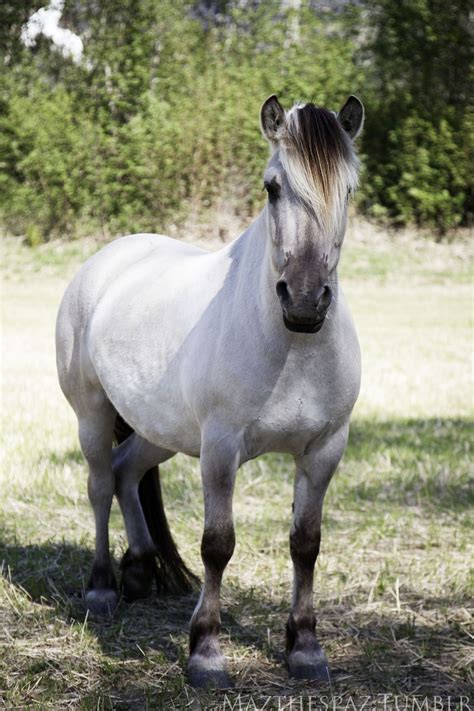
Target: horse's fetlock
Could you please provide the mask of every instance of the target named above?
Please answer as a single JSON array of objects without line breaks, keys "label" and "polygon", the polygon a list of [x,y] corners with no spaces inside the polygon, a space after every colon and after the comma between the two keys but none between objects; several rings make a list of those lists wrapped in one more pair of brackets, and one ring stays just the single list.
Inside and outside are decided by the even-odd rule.
[{"label": "horse's fetlock", "polygon": [[155,552],[150,552],[142,553],[138,555],[134,554],[128,549],[124,555],[120,565],[122,572],[121,588],[125,599],[131,601],[147,597],[151,592],[156,571]]},{"label": "horse's fetlock", "polygon": [[191,624],[190,637],[190,655],[203,648],[207,649],[216,647],[218,650],[218,637],[220,630],[220,619],[214,615],[209,611],[205,612],[198,612]]},{"label": "horse's fetlock", "polygon": [[110,563],[102,563],[96,560],[93,564],[89,580],[87,589],[90,590],[107,589],[116,590],[117,588],[116,580]]},{"label": "horse's fetlock", "polygon": [[315,615],[313,611],[298,611],[296,610],[291,612],[288,618],[286,628],[287,651],[291,651],[296,645],[304,640],[308,640],[315,639],[316,619]]},{"label": "horse's fetlock", "polygon": [[134,568],[139,569],[148,568],[152,568],[154,564],[156,553],[155,549],[144,551],[136,552],[129,547],[123,556],[120,565],[121,569]]}]

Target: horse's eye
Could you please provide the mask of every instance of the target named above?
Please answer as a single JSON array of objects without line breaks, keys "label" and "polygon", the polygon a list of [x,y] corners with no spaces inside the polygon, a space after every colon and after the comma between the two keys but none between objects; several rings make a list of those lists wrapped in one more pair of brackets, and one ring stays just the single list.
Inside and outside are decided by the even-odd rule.
[{"label": "horse's eye", "polygon": [[271,202],[276,200],[280,196],[281,188],[276,179],[274,178],[270,181],[264,181],[264,188],[267,192]]}]

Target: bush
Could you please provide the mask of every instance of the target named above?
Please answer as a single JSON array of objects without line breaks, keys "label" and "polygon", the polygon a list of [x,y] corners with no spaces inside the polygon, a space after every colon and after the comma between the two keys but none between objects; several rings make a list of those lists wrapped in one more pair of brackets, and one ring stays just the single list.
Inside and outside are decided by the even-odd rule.
[{"label": "bush", "polygon": [[470,4],[467,0],[453,0],[447,3],[442,0],[364,0],[365,22],[368,30],[356,53],[357,61],[364,70],[364,85],[367,119],[362,141],[366,162],[366,180],[363,185],[361,206],[371,214],[396,224],[411,222],[424,226],[434,227],[441,233],[459,224],[468,224],[472,217],[473,199],[469,166],[472,155],[472,115],[469,111],[470,81],[468,68],[472,60],[473,46],[469,30]]},{"label": "bush", "polygon": [[[456,143],[452,130],[447,121],[443,119],[436,125],[413,115],[403,121],[398,127],[389,133],[387,149],[379,173],[378,180],[374,181],[374,194],[382,197],[385,214],[398,224],[413,223],[419,225],[434,227],[441,233],[459,224],[463,217],[465,197],[465,186],[467,182],[467,165],[463,149]],[[382,206],[377,203],[372,208],[373,214],[381,213]]]},{"label": "bush", "polygon": [[111,0],[107,3],[66,1],[63,16],[65,25],[80,32],[85,41],[83,63],[76,65],[56,51],[45,37],[28,51],[17,38],[28,5],[10,18],[10,47],[4,52],[0,88],[0,218],[9,232],[22,235],[33,223],[45,238],[101,228],[115,232],[158,231],[185,215],[188,205],[228,204],[235,211],[251,214],[263,203],[261,177],[269,153],[258,127],[260,105],[269,94],[277,93],[286,107],[296,100],[308,100],[337,110],[351,92],[359,93],[366,106],[367,121],[361,144],[364,167],[359,206],[379,219],[433,226],[440,232],[468,220],[473,210],[473,194],[468,185],[473,118],[466,110],[468,91],[465,77],[469,45],[465,28],[466,0],[446,4],[439,0],[366,0],[339,13],[319,13],[309,0],[298,5],[277,0],[247,3],[206,3],[183,0]]}]

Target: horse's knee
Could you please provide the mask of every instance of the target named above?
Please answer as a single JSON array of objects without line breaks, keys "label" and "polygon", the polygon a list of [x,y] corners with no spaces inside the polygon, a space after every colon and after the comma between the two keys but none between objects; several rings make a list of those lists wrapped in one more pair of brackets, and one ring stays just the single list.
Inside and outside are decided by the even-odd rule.
[{"label": "horse's knee", "polygon": [[224,570],[226,566],[233,554],[235,546],[235,534],[232,522],[224,525],[205,529],[201,544],[201,553],[204,564],[220,572]]}]

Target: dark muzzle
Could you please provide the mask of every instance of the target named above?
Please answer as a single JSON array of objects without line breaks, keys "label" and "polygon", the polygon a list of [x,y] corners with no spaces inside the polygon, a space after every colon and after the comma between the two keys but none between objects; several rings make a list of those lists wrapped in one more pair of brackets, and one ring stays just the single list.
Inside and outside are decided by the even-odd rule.
[{"label": "dark muzzle", "polygon": [[276,289],[282,309],[284,324],[290,331],[304,333],[317,333],[322,327],[332,300],[332,289],[327,284],[308,293],[298,296],[292,294],[286,281],[281,279],[276,285]]}]

